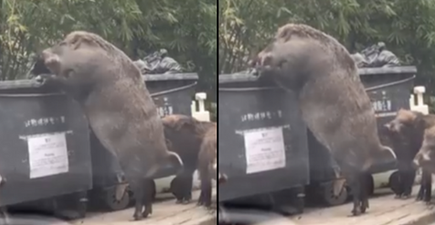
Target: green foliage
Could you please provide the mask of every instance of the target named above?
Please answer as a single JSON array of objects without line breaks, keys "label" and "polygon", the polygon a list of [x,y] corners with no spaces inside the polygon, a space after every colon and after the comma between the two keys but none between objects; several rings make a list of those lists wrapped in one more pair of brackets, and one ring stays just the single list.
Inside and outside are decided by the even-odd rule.
[{"label": "green foliage", "polygon": [[0,80],[22,78],[28,70],[30,55],[43,49],[56,42],[66,34],[74,30],[84,30],[97,33],[123,50],[134,60],[160,48],[167,48],[170,55],[180,62],[183,66],[200,74],[201,84],[208,89],[215,87],[215,82],[210,82],[216,78],[217,45],[216,41],[217,31],[216,23],[217,19],[217,11],[216,0],[186,0],[182,1],[174,0],[66,0],[0,0]]},{"label": "green foliage", "polygon": [[269,1],[247,0],[220,0],[219,11],[219,73],[231,73],[245,69],[248,59],[266,44],[275,33],[277,28],[289,22],[298,22],[307,24],[319,29],[335,37],[348,48],[350,52],[358,51],[371,44],[381,41],[385,42],[388,49],[394,52],[404,63],[418,66],[417,84],[424,84],[429,91],[434,94],[435,90],[431,85],[435,81],[433,72],[435,68],[434,58],[435,54],[435,1],[429,0],[306,0],[281,0]]}]

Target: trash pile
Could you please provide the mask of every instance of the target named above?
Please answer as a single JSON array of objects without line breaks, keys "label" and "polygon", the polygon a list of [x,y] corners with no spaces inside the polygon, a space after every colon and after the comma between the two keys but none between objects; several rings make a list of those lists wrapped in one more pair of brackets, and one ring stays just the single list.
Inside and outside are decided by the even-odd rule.
[{"label": "trash pile", "polygon": [[144,57],[142,61],[141,59],[134,61],[135,65],[140,69],[142,74],[167,74],[180,73],[182,72],[182,68],[180,64],[175,60],[172,58],[168,56],[168,53],[166,49],[160,49],[160,50],[152,53]]},{"label": "trash pile", "polygon": [[376,67],[391,67],[400,66],[400,62],[398,58],[395,54],[390,51],[386,49],[385,43],[380,42],[369,47],[364,49],[359,53],[351,54],[352,59],[354,60],[356,64],[359,68]]}]

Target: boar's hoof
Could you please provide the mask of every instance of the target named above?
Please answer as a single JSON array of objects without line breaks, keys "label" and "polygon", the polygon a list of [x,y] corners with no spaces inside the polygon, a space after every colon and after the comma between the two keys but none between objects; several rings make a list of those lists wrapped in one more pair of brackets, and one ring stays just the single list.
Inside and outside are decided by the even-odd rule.
[{"label": "boar's hoof", "polygon": [[400,199],[401,197],[401,195],[400,194],[396,194],[394,197],[394,199]]},{"label": "boar's hoof", "polygon": [[410,198],[411,196],[408,194],[404,194],[401,196],[402,197],[400,198],[405,200]]},{"label": "boar's hoof", "polygon": [[182,204],[184,200],[185,199],[177,199],[176,202],[176,204]]},{"label": "boar's hoof", "polygon": [[361,209],[361,214],[367,213],[366,212],[366,210],[368,207],[364,205],[362,205],[360,211]]},{"label": "boar's hoof", "polygon": [[143,217],[142,213],[138,212],[135,212],[133,216],[134,220],[137,221],[138,221],[143,219]]},{"label": "boar's hoof", "polygon": [[152,208],[148,207],[147,206],[142,214],[142,217],[145,218],[146,218],[150,215],[152,214]]},{"label": "boar's hoof", "polygon": [[350,216],[358,216],[362,214],[361,209],[359,208],[355,208],[351,211],[352,215]]},{"label": "boar's hoof", "polygon": [[190,203],[191,201],[191,199],[185,198],[181,200],[180,203],[181,204],[186,205]]}]

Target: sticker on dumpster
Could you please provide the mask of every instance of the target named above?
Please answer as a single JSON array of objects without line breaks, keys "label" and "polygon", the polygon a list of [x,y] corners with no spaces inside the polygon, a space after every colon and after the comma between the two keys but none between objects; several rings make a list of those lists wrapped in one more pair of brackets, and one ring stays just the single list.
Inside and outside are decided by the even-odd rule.
[{"label": "sticker on dumpster", "polygon": [[27,138],[29,155],[30,173],[30,179],[54,175],[68,172],[69,170],[68,154],[67,149],[65,133],[58,133],[54,134],[48,134],[31,137]]},{"label": "sticker on dumpster", "polygon": [[265,128],[263,129],[259,129],[255,131],[245,132],[244,135],[247,166],[246,173],[248,174],[277,169],[286,167],[286,161],[284,141],[282,128]]},{"label": "sticker on dumpster", "polygon": [[393,111],[392,110],[392,104],[391,100],[385,99],[382,100],[373,101],[372,103],[372,106],[375,112],[377,118],[378,117],[382,117],[395,116],[397,112]]},{"label": "sticker on dumpster", "polygon": [[168,105],[164,105],[166,106],[159,107],[157,108],[159,116],[162,117],[173,114],[173,110],[172,106]]}]

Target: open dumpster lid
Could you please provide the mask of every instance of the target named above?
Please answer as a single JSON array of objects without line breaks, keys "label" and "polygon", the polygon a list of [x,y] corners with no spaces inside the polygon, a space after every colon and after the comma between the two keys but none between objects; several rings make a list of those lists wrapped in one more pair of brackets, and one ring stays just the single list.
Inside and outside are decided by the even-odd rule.
[{"label": "open dumpster lid", "polygon": [[[397,74],[413,74],[417,73],[417,68],[414,66],[401,66],[397,67],[391,67],[369,68],[358,68],[359,75],[362,76],[374,75]],[[257,81],[257,77],[250,74],[245,71],[241,72],[232,74],[223,74],[219,75],[219,83],[247,82],[256,81]]]}]

